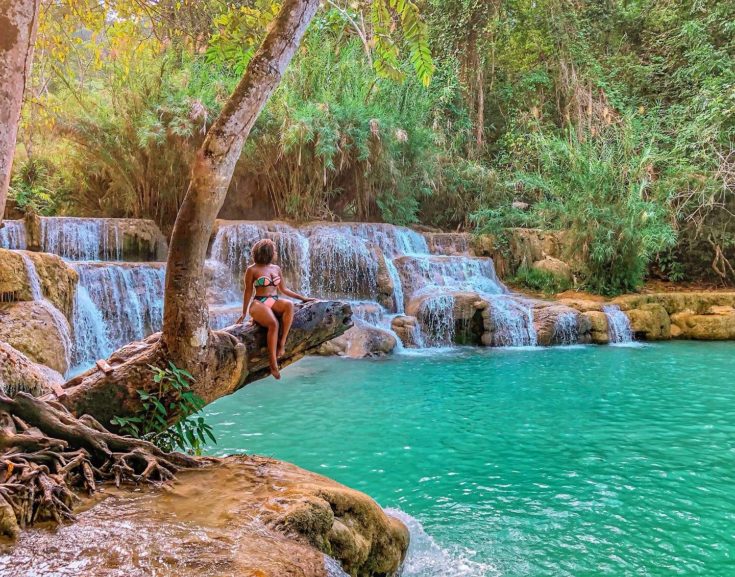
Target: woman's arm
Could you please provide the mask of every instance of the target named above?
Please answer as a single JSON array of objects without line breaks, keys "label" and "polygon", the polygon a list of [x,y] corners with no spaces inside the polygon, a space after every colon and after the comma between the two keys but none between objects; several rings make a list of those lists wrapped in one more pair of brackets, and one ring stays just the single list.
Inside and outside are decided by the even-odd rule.
[{"label": "woman's arm", "polygon": [[246,270],[244,284],[245,282],[245,288],[243,302],[243,311],[241,315],[236,322],[236,324],[242,323],[248,315],[251,302],[254,290],[253,287],[253,275],[252,270],[249,268]]},{"label": "woman's arm", "polygon": [[286,285],[284,278],[279,268],[279,274],[281,278],[281,282],[278,288],[279,293],[281,293],[287,296],[292,298],[297,299],[303,302],[312,302],[318,299],[304,296],[289,289]]}]

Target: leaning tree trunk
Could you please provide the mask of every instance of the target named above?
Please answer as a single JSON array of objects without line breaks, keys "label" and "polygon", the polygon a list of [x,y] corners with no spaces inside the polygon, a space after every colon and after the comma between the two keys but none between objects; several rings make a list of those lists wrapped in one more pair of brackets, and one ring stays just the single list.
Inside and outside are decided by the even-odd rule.
[{"label": "leaning tree trunk", "polygon": [[40,0],[1,0],[0,5],[0,228],[2,224],[10,178],[11,169],[14,153],[21,107],[25,86],[30,72],[33,48],[38,25],[38,15]]},{"label": "leaning tree trunk", "polygon": [[215,219],[223,204],[234,169],[250,130],[268,99],[279,83],[319,5],[319,0],[285,0],[263,43],[248,65],[247,71],[209,131],[195,159],[188,190],[175,222],[168,256],[162,339],[171,360],[199,377],[204,374],[211,359],[210,348],[212,337],[208,324],[208,310],[205,293],[204,262]]},{"label": "leaning tree trunk", "polygon": [[[152,379],[149,365],[165,367],[169,357],[160,332],[141,342],[132,343],[116,352],[105,362],[72,379],[45,398],[57,400],[77,415],[90,415],[108,427],[112,418],[133,416],[142,409],[138,390],[153,391],[157,386]],[[191,389],[207,403],[234,392],[253,381],[264,378],[270,374],[265,330],[255,325],[234,325],[221,331],[214,331],[209,340],[210,355],[206,378],[199,378],[192,383]],[[296,361],[325,342],[342,334],[352,325],[350,305],[337,301],[320,301],[307,304],[297,309],[281,363],[287,365]],[[169,419],[176,420],[180,415],[171,412]]]}]

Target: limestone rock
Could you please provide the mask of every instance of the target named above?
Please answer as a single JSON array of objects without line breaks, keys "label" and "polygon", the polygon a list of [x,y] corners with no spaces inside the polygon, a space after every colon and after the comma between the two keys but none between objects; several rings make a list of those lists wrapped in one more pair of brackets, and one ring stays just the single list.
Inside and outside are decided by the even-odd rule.
[{"label": "limestone rock", "polygon": [[383,307],[387,310],[394,312],[399,310],[398,306],[403,306],[404,303],[398,303],[396,300],[395,288],[393,279],[389,272],[386,262],[386,258],[382,251],[379,247],[375,246],[372,250],[378,263],[377,276],[377,293],[375,300]]},{"label": "limestone rock", "polygon": [[[237,577],[325,577],[325,554],[336,560],[347,573],[356,577],[379,577],[397,574],[409,544],[409,532],[401,522],[389,516],[368,496],[324,477],[273,459],[254,456],[232,456],[219,465],[181,472],[171,490],[162,491],[145,487],[136,491],[109,487],[80,513],[75,523],[61,526],[53,532],[38,527],[23,531],[13,549],[0,557],[0,573],[9,577],[25,576],[29,566],[41,566],[48,575],[64,572],[72,563],[78,575],[101,577],[109,575],[111,566],[121,575],[157,575],[161,577],[199,577],[203,575]],[[100,539],[116,545],[112,547],[100,547]]]},{"label": "limestone rock", "polygon": [[26,355],[33,361],[44,365],[62,374],[68,370],[71,351],[71,330],[67,320],[50,302],[41,301],[6,303],[0,304],[0,339]]},{"label": "limestone rock", "polygon": [[0,301],[32,301],[34,297],[28,268],[24,260],[24,256],[28,259],[37,273],[42,294],[46,298],[69,319],[72,319],[75,292],[78,281],[78,273],[60,257],[46,253],[37,253],[26,251],[15,251],[0,249]]},{"label": "limestone rock", "polygon": [[590,334],[592,327],[590,319],[571,307],[559,304],[553,304],[538,300],[534,305],[533,312],[534,325],[536,330],[538,344],[544,346],[579,343],[583,344],[591,342]]},{"label": "limestone rock", "polygon": [[379,357],[391,354],[397,345],[397,340],[392,333],[361,321],[355,321],[355,325],[342,335],[320,346],[317,350],[317,354],[327,356],[336,355],[357,358]]},{"label": "limestone rock", "polygon": [[415,348],[420,346],[420,344],[417,340],[418,326],[418,320],[413,316],[402,315],[392,318],[391,327],[406,348]]},{"label": "limestone rock", "polygon": [[656,303],[647,303],[638,308],[625,311],[630,320],[633,333],[640,338],[647,340],[667,340],[671,338],[670,326],[671,322],[665,308],[661,305]]},{"label": "limestone rock", "polygon": [[735,310],[728,307],[716,307],[710,309],[710,314],[697,314],[689,310],[671,314],[672,336],[679,338],[699,340],[735,340]]},{"label": "limestone rock", "polygon": [[5,342],[0,341],[0,390],[9,395],[13,395],[21,390],[37,397],[51,392],[51,385],[61,385],[64,379],[61,374],[47,367],[32,362],[28,357]]},{"label": "limestone rock", "polygon": [[568,264],[561,260],[547,255],[544,259],[536,261],[532,264],[532,268],[544,271],[564,280],[571,282],[573,279],[572,269]]},{"label": "limestone rock", "polygon": [[590,339],[593,344],[608,344],[609,342],[608,322],[606,314],[600,310],[587,310],[581,313],[590,322]]}]

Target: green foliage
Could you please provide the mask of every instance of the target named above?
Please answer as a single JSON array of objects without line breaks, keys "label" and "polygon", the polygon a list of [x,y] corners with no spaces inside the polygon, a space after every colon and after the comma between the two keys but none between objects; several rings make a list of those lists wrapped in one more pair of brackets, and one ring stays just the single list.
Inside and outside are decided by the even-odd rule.
[{"label": "green foliage", "polygon": [[119,428],[121,433],[150,441],[165,451],[182,450],[200,454],[204,444],[209,440],[216,443],[211,426],[207,424],[202,416],[198,416],[205,402],[191,390],[191,383],[194,379],[191,374],[169,362],[167,369],[150,365],[153,382],[159,386],[153,391],[137,390],[142,406],[140,413],[132,417],[114,417],[110,422]]},{"label": "green foliage", "polygon": [[53,215],[57,209],[57,204],[63,193],[64,182],[55,173],[55,169],[47,160],[42,158],[37,159],[33,158],[20,163],[16,169],[10,184],[9,195],[21,210],[28,211],[45,216]]},{"label": "green foliage", "polygon": [[573,285],[566,279],[558,276],[549,271],[528,267],[521,267],[509,281],[511,284],[521,286],[529,289],[533,291],[542,293],[546,295],[553,295],[571,289]]},{"label": "green foliage", "polygon": [[571,129],[565,138],[537,135],[534,140],[538,165],[536,171],[517,172],[517,183],[535,191],[540,199],[533,209],[548,227],[569,230],[575,248],[585,267],[585,286],[591,291],[609,295],[634,290],[642,284],[650,261],[657,253],[673,246],[676,238],[664,206],[655,200],[659,190],[666,190],[667,182],[653,180],[658,155],[654,143],[644,139],[633,124],[625,122],[620,126],[611,126],[596,137],[589,136],[580,141]]}]

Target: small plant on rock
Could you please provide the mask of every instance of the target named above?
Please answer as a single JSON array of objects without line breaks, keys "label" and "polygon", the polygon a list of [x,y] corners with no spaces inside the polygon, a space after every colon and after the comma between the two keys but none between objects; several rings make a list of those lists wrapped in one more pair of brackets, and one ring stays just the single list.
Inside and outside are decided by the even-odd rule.
[{"label": "small plant on rock", "polygon": [[[170,360],[166,369],[150,365],[154,383],[158,384],[158,389],[153,391],[138,389],[137,393],[141,401],[141,411],[133,417],[114,417],[110,422],[120,428],[121,433],[149,441],[165,451],[170,452],[178,449],[191,453],[200,454],[207,439],[216,442],[211,426],[206,423],[203,416],[197,415],[206,403],[190,389],[194,378],[187,370],[177,368]],[[180,417],[172,426],[171,419],[176,414]]]}]

